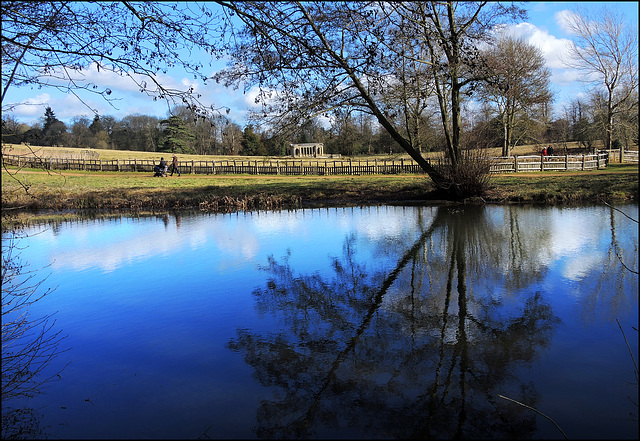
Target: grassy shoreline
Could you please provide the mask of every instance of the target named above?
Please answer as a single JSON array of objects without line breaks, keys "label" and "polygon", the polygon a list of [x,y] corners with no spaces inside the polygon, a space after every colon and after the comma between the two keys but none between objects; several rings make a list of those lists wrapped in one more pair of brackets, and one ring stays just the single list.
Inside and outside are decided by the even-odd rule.
[{"label": "grassy shoreline", "polygon": [[[226,212],[244,210],[287,209],[305,207],[392,204],[449,204],[453,202],[438,200],[428,177],[421,175],[349,176],[266,176],[244,175],[186,175],[154,179],[150,174],[103,172],[48,172],[40,170],[14,170],[15,177],[2,170],[2,194],[3,216],[8,213],[18,213],[21,218],[33,216],[36,211],[65,212],[84,210],[102,210],[137,213],[179,210],[196,210],[214,212]],[[502,204],[519,203],[560,204],[605,202],[614,203],[638,201],[638,164],[610,164],[606,169],[580,172],[544,172],[495,175],[491,177],[489,190],[485,197],[456,202]],[[22,185],[29,187],[27,193]]]}]

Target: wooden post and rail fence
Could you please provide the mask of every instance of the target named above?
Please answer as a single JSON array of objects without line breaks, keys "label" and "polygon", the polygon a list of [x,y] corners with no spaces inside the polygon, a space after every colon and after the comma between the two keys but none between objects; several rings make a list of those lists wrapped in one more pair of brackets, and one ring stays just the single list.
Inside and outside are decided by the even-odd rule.
[{"label": "wooden post and rail fence", "polygon": [[[202,161],[196,160],[178,161],[181,174],[205,174],[209,175],[232,174],[271,175],[364,175],[387,174],[421,174],[425,172],[411,159],[333,159],[301,160],[282,158],[284,159],[228,160],[216,160]],[[606,167],[613,152],[609,151],[602,151],[595,154],[552,156],[533,155],[491,158],[490,173],[506,173],[550,171],[594,170]],[[148,159],[119,159],[111,160],[89,159],[78,159],[51,157],[44,158],[22,155],[3,154],[2,159],[7,166],[53,170],[72,170],[153,173],[157,161]],[[624,151],[623,162],[638,162],[638,151]],[[429,161],[435,166],[445,164],[446,158],[436,158]]]}]

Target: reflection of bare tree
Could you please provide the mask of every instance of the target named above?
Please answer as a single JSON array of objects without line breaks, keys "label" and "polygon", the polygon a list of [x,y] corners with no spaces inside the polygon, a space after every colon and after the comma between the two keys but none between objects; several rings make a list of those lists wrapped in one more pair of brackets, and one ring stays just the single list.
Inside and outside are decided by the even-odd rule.
[{"label": "reflection of bare tree", "polygon": [[[637,233],[637,222],[633,219],[615,213],[621,211],[609,205],[608,216],[610,235],[610,240],[607,254],[601,260],[601,268],[599,272],[593,272],[590,276],[583,278],[579,282],[590,288],[582,290],[587,294],[583,300],[583,317],[586,322],[593,322],[598,314],[604,314],[608,320],[613,323],[614,319],[634,309],[633,300],[627,293],[638,293],[638,245],[637,234],[627,234],[629,230]],[[628,225],[617,226],[616,222],[617,218]],[[632,253],[622,253],[626,249],[633,249]],[[603,221],[602,225],[603,229],[607,225]],[[621,240],[628,241],[623,246]],[[622,234],[617,231],[621,228]],[[611,289],[612,285],[616,289]]]},{"label": "reflection of bare tree", "polygon": [[271,275],[266,287],[254,291],[259,310],[283,315],[287,328],[275,334],[262,336],[243,328],[228,347],[242,352],[262,383],[275,389],[273,400],[263,401],[258,411],[258,437],[349,436],[354,426],[353,436],[400,437],[528,437],[535,432],[534,414],[498,399],[499,393],[507,393],[530,405],[535,404],[535,391],[512,374],[515,366],[528,363],[547,345],[557,321],[541,295],[534,292],[527,294],[518,308],[500,308],[499,301],[480,290],[491,280],[502,278],[503,267],[495,265],[491,256],[500,241],[484,242],[485,238],[497,234],[480,211],[467,210],[463,213],[448,214],[442,208],[408,249],[398,253],[396,266],[386,274],[370,274],[365,264],[358,263],[355,237],[346,238],[342,258],[333,259],[334,276],[330,279],[317,275],[295,275],[286,256],[281,263],[270,257],[267,270]]},{"label": "reflection of bare tree", "polygon": [[27,270],[27,266],[21,261],[17,252],[16,234],[3,241],[1,280],[2,284],[2,371],[1,391],[2,405],[2,439],[40,435],[36,414],[32,409],[11,407],[13,399],[31,397],[41,392],[44,385],[58,377],[60,372],[44,375],[45,369],[54,357],[60,354],[61,332],[54,329],[55,322],[50,315],[33,319],[29,313],[30,306],[52,292],[50,288],[41,293],[38,292],[46,278],[38,281],[38,272]]}]

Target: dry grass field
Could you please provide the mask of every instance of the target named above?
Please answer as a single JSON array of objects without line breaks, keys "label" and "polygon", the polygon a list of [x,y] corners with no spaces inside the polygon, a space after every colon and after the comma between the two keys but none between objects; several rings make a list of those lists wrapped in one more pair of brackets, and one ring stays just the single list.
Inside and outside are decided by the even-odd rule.
[{"label": "dry grass field", "polygon": [[[158,160],[162,157],[168,159],[173,155],[165,152],[151,152],[120,150],[72,148],[66,147],[55,147],[33,146],[10,144],[2,144],[3,154],[16,155],[25,155],[30,156],[35,155],[45,158],[94,159],[108,160],[125,159],[141,159]],[[250,156],[184,155],[177,155],[181,161],[213,161],[227,160],[250,161],[265,159],[262,157]],[[539,154],[544,145],[526,145],[513,148],[513,154],[518,156]],[[353,157],[353,159],[372,159],[387,160],[404,158],[409,159],[409,155],[404,154],[361,156]],[[567,148],[572,153],[578,153],[578,146],[576,142],[567,143]],[[556,154],[564,154],[564,144],[552,144]],[[500,156],[501,150],[497,149],[489,149],[489,156]],[[442,153],[429,153],[425,156],[440,156]],[[315,157],[304,160],[316,161]],[[290,157],[279,157],[284,160]],[[637,150],[637,145],[632,149]]]}]

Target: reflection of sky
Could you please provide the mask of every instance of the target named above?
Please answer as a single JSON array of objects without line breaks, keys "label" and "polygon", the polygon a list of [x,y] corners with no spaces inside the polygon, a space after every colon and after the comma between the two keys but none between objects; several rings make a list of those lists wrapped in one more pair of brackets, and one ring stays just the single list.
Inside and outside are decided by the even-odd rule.
[{"label": "reflection of sky", "polygon": [[[179,224],[174,216],[72,223],[46,229],[24,241],[24,257],[35,269],[52,262],[52,277],[46,283],[60,288],[35,306],[34,314],[57,311],[56,324],[69,335],[71,364],[51,394],[41,396],[34,406],[48,409],[47,422],[57,438],[106,438],[157,437],[194,438],[211,424],[229,431],[229,438],[251,438],[258,405],[271,397],[268,388],[262,388],[240,352],[230,351],[227,345],[242,328],[264,335],[275,335],[292,327],[286,306],[273,313],[258,309],[253,290],[265,290],[273,273],[257,271],[270,254],[280,263],[290,248],[293,277],[307,277],[318,271],[326,283],[333,279],[329,256],[340,257],[346,236],[356,235],[356,265],[379,265],[377,249],[392,241],[386,269],[395,267],[400,257],[433,219],[439,208],[370,207],[206,215],[181,218]],[[610,286],[617,273],[598,278],[611,241],[609,208],[569,208],[485,207],[486,217],[477,219],[498,248],[509,246],[508,221],[516,217],[527,265],[522,270],[548,268],[537,277],[512,286],[501,285],[500,273],[469,276],[469,292],[479,300],[485,292],[502,305],[489,311],[499,319],[507,319],[524,307],[522,302],[538,292],[562,321],[551,345],[543,351],[527,375],[540,391],[540,408],[549,409],[565,424],[575,415],[579,427],[602,410],[593,408],[593,401],[604,402],[600,395],[588,394],[592,385],[606,384],[608,389],[615,389],[611,378],[626,378],[618,361],[629,358],[615,322],[605,319],[588,328],[580,314],[589,309],[575,301],[592,295],[594,284],[573,281],[586,275]],[[458,224],[443,216],[432,243],[434,280],[424,281],[440,289],[445,285],[449,228]],[[637,278],[624,288],[629,297],[619,306],[595,310],[598,317],[614,312],[624,326],[637,325]],[[408,264],[385,296],[384,313],[398,310],[393,298],[406,296],[406,289],[417,280]],[[616,214],[617,233],[626,250],[637,250],[638,226]],[[481,317],[484,304],[480,301],[469,304],[469,316]],[[454,326],[446,329],[443,342],[455,343],[459,337]],[[421,331],[440,339],[442,329],[425,326]],[[601,301],[609,305],[616,291],[603,289]],[[637,206],[626,206],[625,210],[637,220]],[[479,334],[470,330],[465,337],[472,343]],[[595,378],[577,381],[575,371]],[[89,396],[95,401],[96,407],[83,402]],[[179,431],[196,426],[200,433]],[[410,320],[404,329],[414,335]],[[423,228],[415,227],[422,214]],[[383,335],[388,329],[370,329]],[[624,415],[618,410],[606,415]],[[431,300],[438,302],[438,291]]]},{"label": "reflection of sky", "polygon": [[[550,253],[552,258],[561,261],[562,276],[570,280],[578,280],[600,267],[608,257],[611,239],[611,209],[604,207],[592,207],[576,209],[567,208],[560,210],[553,210],[551,215],[553,228],[552,232]],[[628,228],[635,224],[617,212],[613,214],[616,227],[622,236],[637,241],[637,228]],[[628,205],[625,209],[632,218],[638,219],[638,206]],[[627,233],[635,231],[635,239]]]},{"label": "reflection of sky", "polygon": [[[30,254],[40,255],[40,267],[51,263],[54,270],[84,271],[93,268],[108,272],[156,256],[169,256],[173,254],[199,250],[219,257],[219,265],[232,267],[235,263],[263,259],[268,253],[281,258],[293,244],[305,243],[304,249],[299,251],[304,259],[314,254],[320,260],[337,255],[345,235],[355,233],[359,238],[374,241],[400,236],[404,231],[411,230],[418,222],[418,208],[371,207],[366,209],[347,208],[244,213],[182,218],[178,227],[175,216],[170,216],[166,225],[157,218],[126,218],[95,222],[62,224],[55,230],[48,228],[29,239]],[[529,237],[541,237],[535,260],[542,266],[554,264],[559,260],[563,278],[577,280],[602,263],[609,247],[599,241],[610,241],[610,236],[602,233],[610,228],[610,210],[606,207],[578,208],[555,208],[544,210],[525,210],[519,214],[520,231],[526,232]],[[500,217],[503,207],[487,208],[488,216],[494,224]],[[625,209],[632,218],[637,219],[638,207],[630,204]],[[615,219],[621,226],[630,221],[618,214]],[[436,208],[428,208],[427,223],[435,213]]]},{"label": "reflection of sky", "polygon": [[403,230],[416,224],[416,209],[373,207],[365,210],[346,208],[323,210],[308,210],[243,213],[181,219],[179,228],[173,215],[167,225],[155,218],[130,219],[126,218],[97,222],[66,224],[57,227],[57,231],[48,228],[29,239],[30,253],[40,254],[45,261],[43,265],[51,263],[54,270],[82,271],[94,268],[107,272],[156,256],[202,249],[225,257],[220,262],[224,265],[231,264],[235,261],[250,261],[265,253],[280,257],[285,254],[287,248],[283,239],[307,242],[306,254],[313,253],[324,259],[330,254],[335,255],[335,246],[326,240],[331,236],[341,244],[345,234],[353,233],[366,239],[373,240],[400,234]]},{"label": "reflection of sky", "polygon": [[[577,280],[602,263],[603,256],[598,243],[603,229],[606,225],[602,223],[594,223],[592,216],[585,216],[584,210],[569,209],[553,210],[550,215],[551,233],[548,252],[550,261],[559,260],[563,261],[562,274],[566,279]],[[604,220],[604,216],[598,218]]]},{"label": "reflection of sky", "polygon": [[[508,213],[501,208],[495,207],[489,210],[486,217],[491,223],[491,228],[498,230],[501,223],[505,237],[510,237],[509,227],[512,222],[516,223],[520,242],[534,245],[535,251],[529,264],[529,268],[543,267],[554,268],[564,278],[575,282],[602,265],[608,257],[611,241],[611,208],[604,207],[549,207],[545,208],[533,207],[518,207],[515,220],[510,218]],[[614,222],[619,233],[617,240],[638,241],[637,224],[614,210]],[[624,205],[623,210],[634,219],[638,219],[638,205]],[[510,271],[509,262],[504,261],[504,271]]]}]

